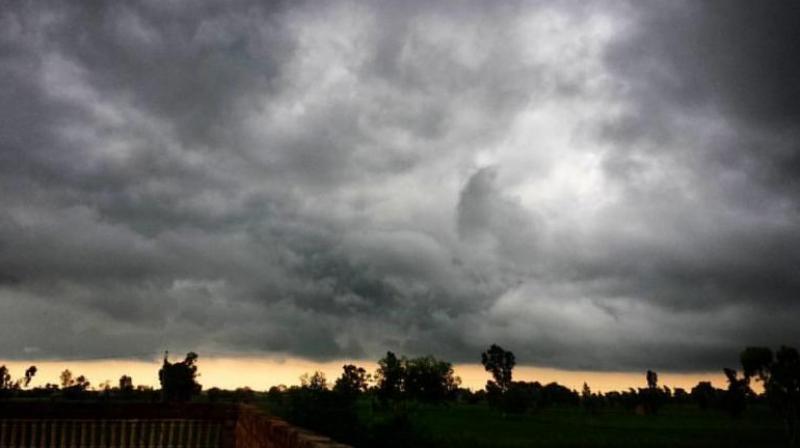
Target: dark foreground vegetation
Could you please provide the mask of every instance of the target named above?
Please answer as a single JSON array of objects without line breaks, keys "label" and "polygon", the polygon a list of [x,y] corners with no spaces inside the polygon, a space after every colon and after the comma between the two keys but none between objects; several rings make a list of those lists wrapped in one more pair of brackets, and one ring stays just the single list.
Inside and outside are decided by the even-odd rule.
[{"label": "dark foreground vegetation", "polygon": [[[431,357],[405,358],[388,352],[373,375],[355,365],[344,365],[342,373],[331,385],[320,371],[301,377],[301,386],[275,386],[262,393],[246,388],[229,391],[213,388],[202,392],[197,380],[197,354],[189,353],[183,361],[171,363],[166,356],[159,374],[161,390],[134,386],[131,378],[123,375],[116,386],[106,384],[92,390],[88,379],[65,370],[60,384],[28,389],[36,370],[32,365],[20,379],[13,380],[8,370],[0,366],[0,398],[20,400],[171,401],[244,402],[254,404],[297,425],[305,427],[358,447],[557,447],[575,446],[698,447],[720,446],[765,447],[796,446],[800,408],[800,355],[795,348],[782,347],[774,353],[770,349],[749,347],[741,353],[741,369],[723,368],[728,381],[727,389],[715,389],[710,382],[701,382],[688,391],[659,385],[657,372],[646,371],[641,387],[618,392],[594,393],[586,383],[579,393],[556,383],[513,381],[514,354],[494,344],[480,358],[492,378],[479,392],[461,388],[450,363]],[[764,392],[757,395],[750,386],[756,381],[762,384]]]}]

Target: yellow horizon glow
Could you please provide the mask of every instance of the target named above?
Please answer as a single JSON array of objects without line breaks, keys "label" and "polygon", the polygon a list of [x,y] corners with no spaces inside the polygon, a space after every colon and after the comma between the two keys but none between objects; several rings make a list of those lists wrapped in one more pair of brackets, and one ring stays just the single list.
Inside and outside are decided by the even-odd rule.
[{"label": "yellow horizon glow", "polygon": [[[330,386],[341,373],[343,364],[357,364],[373,374],[378,365],[375,361],[355,360],[342,360],[319,362],[296,358],[244,357],[202,357],[198,360],[199,376],[198,381],[206,389],[217,387],[224,389],[247,387],[261,392],[272,386],[281,384],[289,386],[299,384],[301,375],[318,371],[324,372]],[[47,383],[59,384],[59,373],[68,368],[74,376],[85,375],[94,389],[107,380],[114,388],[123,374],[131,376],[135,385],[159,387],[158,372],[162,361],[118,360],[31,360],[0,360],[0,364],[8,366],[13,379],[21,378],[28,366],[35,365],[38,370],[30,387],[41,386]],[[580,392],[585,381],[595,393],[646,387],[645,372],[631,372],[577,371],[519,365],[514,368],[514,379],[524,381],[538,381],[543,384],[555,382]],[[680,387],[688,391],[700,381],[711,381],[715,387],[724,388],[727,383],[722,372],[681,373],[659,372],[659,386]],[[454,372],[462,381],[462,386],[475,390],[483,389],[490,376],[480,364],[454,364]]]}]

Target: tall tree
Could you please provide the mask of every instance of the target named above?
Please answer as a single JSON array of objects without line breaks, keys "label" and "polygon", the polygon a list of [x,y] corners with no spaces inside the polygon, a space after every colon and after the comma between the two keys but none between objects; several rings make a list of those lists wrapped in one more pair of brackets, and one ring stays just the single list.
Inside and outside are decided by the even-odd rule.
[{"label": "tall tree", "polygon": [[772,406],[778,410],[783,417],[788,436],[790,446],[798,446],[798,421],[800,421],[800,353],[797,349],[792,347],[782,346],[773,354],[769,348],[759,347],[748,347],[739,355],[746,379],[754,376],[763,382],[765,393]]},{"label": "tall tree", "polygon": [[197,371],[197,367],[196,363],[198,356],[195,352],[189,352],[183,361],[174,363],[170,363],[168,359],[168,352],[165,352],[164,360],[162,367],[159,371],[159,378],[162,388],[162,396],[165,401],[189,401],[193,395],[198,394],[202,388],[196,381]]},{"label": "tall tree", "polygon": [[503,392],[507,391],[511,387],[512,381],[512,371],[516,363],[514,354],[510,351],[507,351],[494,343],[488,350],[481,355],[481,361],[486,371],[491,372],[497,387]]},{"label": "tall tree", "polygon": [[399,359],[393,352],[389,351],[386,356],[378,362],[379,367],[376,373],[378,381],[378,397],[383,401],[398,398],[402,390],[405,373],[405,359]]},{"label": "tall tree", "polygon": [[72,387],[75,383],[72,372],[68,369],[66,369],[60,373],[60,383],[62,388]]},{"label": "tall tree", "polygon": [[10,395],[12,390],[16,388],[14,383],[11,379],[10,370],[3,364],[0,368],[0,397],[6,396]]},{"label": "tall tree", "polygon": [[638,392],[638,397],[643,410],[647,414],[656,414],[659,408],[668,398],[664,390],[658,388],[658,376],[656,372],[651,370],[646,370],[646,376],[647,388],[643,389],[640,388]]},{"label": "tall tree", "polygon": [[764,347],[746,347],[740,355],[740,361],[746,378],[756,378],[764,383],[769,380],[770,372],[773,362],[773,354],[771,349]]},{"label": "tall tree", "polygon": [[27,388],[38,370],[36,366],[31,366],[26,370],[24,375],[23,386]]},{"label": "tall tree", "polygon": [[335,382],[333,390],[347,397],[355,397],[367,390],[369,376],[364,368],[356,366],[351,364],[343,365],[343,373]]},{"label": "tall tree", "polygon": [[646,374],[646,378],[648,386],[648,388],[653,389],[657,388],[658,382],[658,376],[656,372],[651,370],[647,370]]},{"label": "tall tree", "polygon": [[460,383],[460,378],[456,377],[451,364],[447,362],[439,360],[432,356],[425,356],[407,360],[405,367],[405,374],[403,384],[404,393],[410,398],[428,402],[440,402],[454,395]]},{"label": "tall tree", "polygon": [[724,367],[723,371],[729,384],[723,400],[724,407],[732,416],[737,417],[741,415],[745,409],[747,404],[747,398],[751,391],[749,385],[750,377],[745,374],[743,378],[738,378],[736,370]]}]

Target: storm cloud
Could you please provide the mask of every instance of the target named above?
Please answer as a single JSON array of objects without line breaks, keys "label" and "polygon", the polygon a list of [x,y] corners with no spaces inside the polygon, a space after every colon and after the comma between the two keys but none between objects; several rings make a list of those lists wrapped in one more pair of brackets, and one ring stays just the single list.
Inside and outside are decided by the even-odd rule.
[{"label": "storm cloud", "polygon": [[321,360],[360,357],[375,359],[388,350],[472,363],[491,342],[512,348],[521,364],[603,370],[646,369],[698,371],[735,363],[738,350],[747,345],[797,344],[800,278],[800,6],[787,2],[246,2],[19,2],[0,8],[0,358],[149,358],[165,349],[222,354],[289,355]]}]

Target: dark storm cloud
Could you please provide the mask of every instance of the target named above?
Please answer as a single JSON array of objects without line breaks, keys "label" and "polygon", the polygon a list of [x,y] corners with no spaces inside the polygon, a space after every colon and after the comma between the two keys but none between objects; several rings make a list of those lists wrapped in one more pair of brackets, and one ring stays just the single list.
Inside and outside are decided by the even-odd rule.
[{"label": "dark storm cloud", "polygon": [[482,3],[241,3],[15,3],[0,9],[0,204],[0,336],[6,342],[1,357],[150,357],[164,348],[212,353],[287,354],[313,358],[376,357],[387,349],[471,362],[492,341],[512,347],[521,362],[569,368],[698,370],[733,362],[742,345],[796,343],[799,334],[789,316],[796,311],[800,238],[797,201],[798,73],[796,7],[774,3]]},{"label": "dark storm cloud", "polygon": [[749,181],[746,186],[755,201],[760,188],[767,188],[766,197],[781,191],[790,196],[796,196],[799,149],[797,136],[800,131],[800,65],[800,31],[796,25],[800,15],[800,7],[794,3],[733,1],[729,2],[674,2],[667,5],[650,4],[637,10],[640,23],[632,35],[627,37],[609,51],[609,63],[626,83],[636,107],[632,109],[626,119],[614,122],[608,128],[611,136],[626,142],[645,136],[659,140],[669,139],[675,135],[671,128],[680,117],[717,117],[725,122],[729,135],[718,136],[704,152],[710,170],[746,170]]},{"label": "dark storm cloud", "polygon": [[[610,174],[629,183],[654,160],[681,165],[679,177],[671,181],[673,189],[661,196],[670,202],[667,210],[653,212],[653,217],[660,220],[672,213],[683,232],[683,238],[696,247],[695,253],[672,259],[661,257],[651,274],[676,283],[691,285],[693,290],[704,284],[719,291],[720,300],[775,301],[786,306],[794,305],[798,289],[797,272],[799,233],[795,230],[798,217],[797,190],[800,124],[800,38],[800,8],[796,4],[737,2],[674,2],[667,5],[635,4],[636,25],[609,48],[607,62],[625,91],[628,110],[610,120],[602,132],[620,149],[606,162]],[[691,202],[679,184],[691,183]],[[647,284],[658,286],[657,278]]]}]

